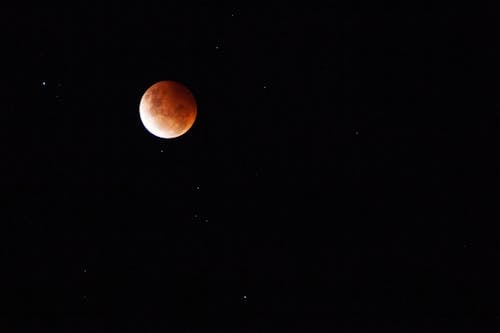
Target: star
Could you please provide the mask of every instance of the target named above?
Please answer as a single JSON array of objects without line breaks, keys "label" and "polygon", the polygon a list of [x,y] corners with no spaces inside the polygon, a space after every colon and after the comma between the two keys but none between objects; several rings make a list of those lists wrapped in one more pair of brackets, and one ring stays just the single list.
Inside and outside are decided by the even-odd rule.
[{"label": "star", "polygon": [[87,269],[84,268],[83,271],[85,274],[87,271]]},{"label": "star", "polygon": [[359,135],[359,131],[355,131],[354,133],[355,135]]},{"label": "star", "polygon": [[164,152],[162,148],[160,151],[162,154]]},{"label": "star", "polygon": [[46,81],[42,81],[41,84],[42,86],[46,86],[47,84],[47,82]]}]

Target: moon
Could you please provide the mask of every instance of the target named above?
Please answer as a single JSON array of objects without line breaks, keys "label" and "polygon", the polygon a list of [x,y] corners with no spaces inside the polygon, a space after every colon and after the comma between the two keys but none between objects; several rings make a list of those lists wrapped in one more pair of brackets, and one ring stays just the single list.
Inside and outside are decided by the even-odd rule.
[{"label": "moon", "polygon": [[174,81],[159,81],[148,88],[144,93],[140,101],[139,110],[140,118],[145,128],[153,135],[161,138],[170,139],[178,137],[186,133],[194,124],[197,114],[197,106],[195,98],[189,89],[182,84]]}]

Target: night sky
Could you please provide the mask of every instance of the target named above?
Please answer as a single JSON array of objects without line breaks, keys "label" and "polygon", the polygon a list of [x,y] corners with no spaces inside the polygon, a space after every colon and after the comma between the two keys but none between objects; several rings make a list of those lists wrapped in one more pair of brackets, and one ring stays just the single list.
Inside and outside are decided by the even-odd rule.
[{"label": "night sky", "polygon": [[[473,58],[488,38],[471,28],[489,24],[463,9],[348,5],[300,8],[289,4],[254,7],[179,4],[135,7],[116,2],[99,7],[79,6],[11,9],[2,12],[2,67],[0,112],[1,257],[2,323],[14,318],[40,332],[59,327],[68,332],[353,332],[364,329],[427,332],[454,322],[500,312],[498,287],[484,291],[485,277],[499,277],[497,237],[482,226],[492,215],[493,171],[496,167],[494,135],[498,126],[498,106],[481,97],[495,89],[479,84],[491,52],[478,63]],[[139,119],[139,100],[146,89],[159,80],[175,80],[189,87],[198,102],[198,118],[188,134],[168,141],[149,134]],[[490,259],[475,259],[483,250]]]}]

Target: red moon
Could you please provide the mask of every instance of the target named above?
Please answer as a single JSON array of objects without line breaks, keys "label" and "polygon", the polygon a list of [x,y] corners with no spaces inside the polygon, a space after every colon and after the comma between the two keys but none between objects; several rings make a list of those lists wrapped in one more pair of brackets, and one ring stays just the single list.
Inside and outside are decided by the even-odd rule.
[{"label": "red moon", "polygon": [[178,137],[186,133],[192,127],[197,115],[197,106],[195,98],[188,88],[181,84],[174,81],[159,81],[146,90],[141,99],[139,107],[140,118],[145,128],[152,134],[158,137],[169,139]]}]

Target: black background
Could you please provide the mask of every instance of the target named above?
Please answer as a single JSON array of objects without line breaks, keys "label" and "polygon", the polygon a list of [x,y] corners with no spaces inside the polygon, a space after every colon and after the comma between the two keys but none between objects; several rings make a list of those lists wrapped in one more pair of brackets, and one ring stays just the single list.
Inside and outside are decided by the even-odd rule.
[{"label": "black background", "polygon": [[[339,4],[321,8],[272,5],[253,7],[178,4],[134,7],[117,2],[99,7],[71,6],[64,8],[9,8],[2,12],[3,66],[0,137],[2,205],[2,298],[6,305],[5,322],[16,317],[33,328],[59,327],[76,332],[165,332],[230,332],[355,331],[362,328],[426,331],[444,328],[448,323],[496,315],[498,289],[486,287],[488,278],[497,276],[496,234],[489,232],[484,222],[492,217],[493,196],[498,112],[486,96],[494,92],[496,85],[481,84],[484,73],[492,74],[490,40],[480,30],[492,29],[490,11],[475,12],[467,8]],[[137,113],[142,92],[159,80],[176,80],[190,87],[198,102],[198,118],[189,133],[172,141],[155,138],[144,129]]]}]

